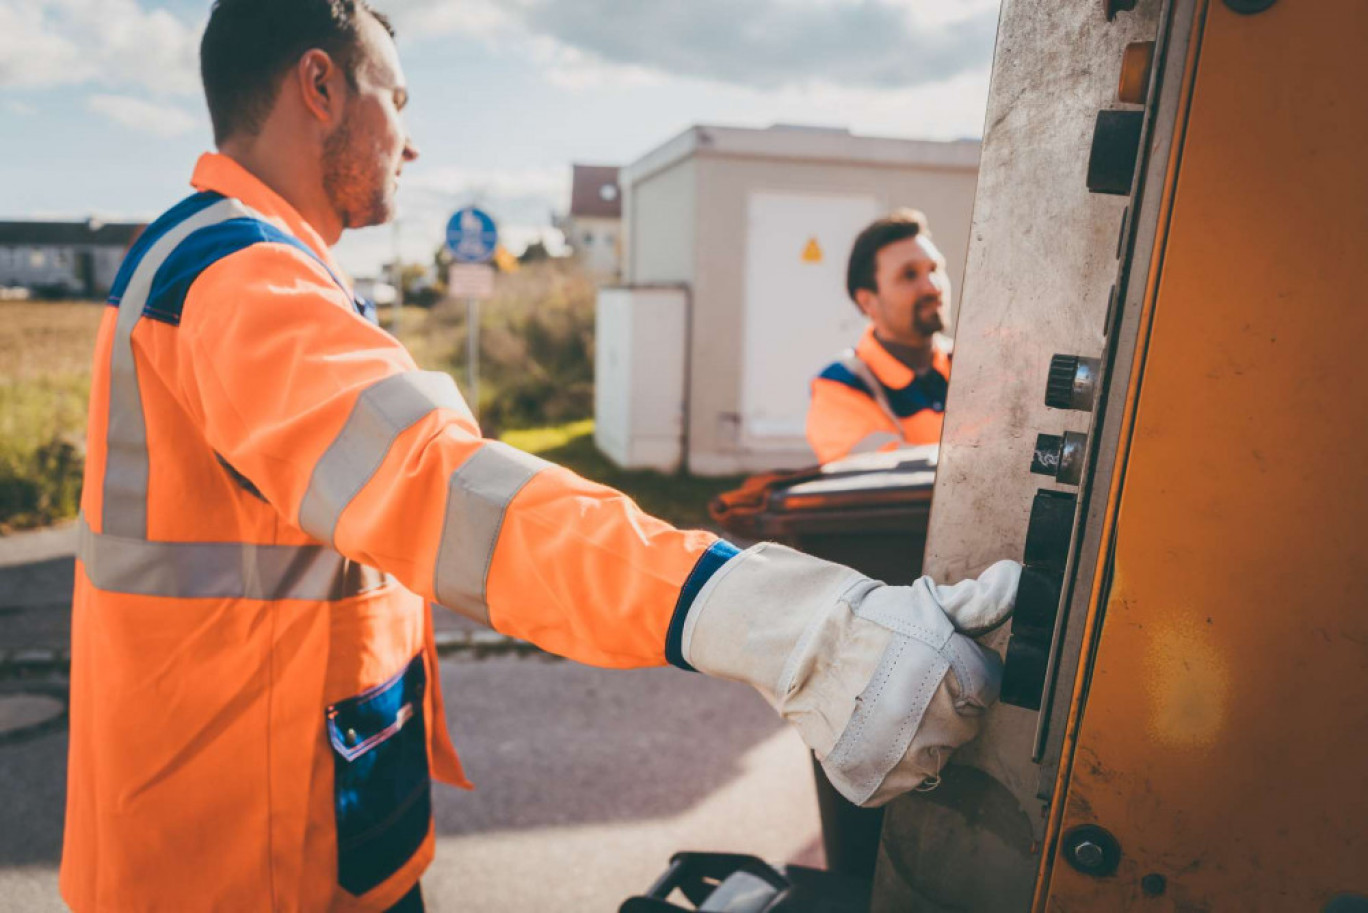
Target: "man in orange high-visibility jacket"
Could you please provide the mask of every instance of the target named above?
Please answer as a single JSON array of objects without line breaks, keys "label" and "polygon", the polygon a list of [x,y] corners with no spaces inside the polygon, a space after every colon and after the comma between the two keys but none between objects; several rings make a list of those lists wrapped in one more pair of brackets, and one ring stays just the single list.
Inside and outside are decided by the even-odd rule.
[{"label": "man in orange high-visibility jacket", "polygon": [[446,731],[429,607],[434,602],[550,651],[602,667],[673,665],[754,685],[792,722],[851,801],[876,805],[935,776],[952,749],[970,739],[997,690],[998,658],[970,640],[1011,613],[1019,567],[1006,561],[954,586],[887,587],[845,568],[766,543],[743,552],[708,533],[681,531],[642,513],[626,496],[482,436],[449,376],[419,369],[353,296],[328,250],[344,230],[387,220],[401,167],[417,157],[400,120],[407,89],[386,20],[353,0],[218,0],[202,37],[201,66],[219,153],[202,156],[191,180],[197,191],[152,222],[129,253],[112,290],[95,355],[73,612],[70,763],[60,890],[74,911],[421,911],[419,877],[433,855],[430,779],[469,787]]},{"label": "man in orange high-visibility jacket", "polygon": [[853,244],[847,270],[847,292],[870,322],[858,344],[829,365],[812,383],[806,438],[823,464],[857,453],[898,449],[902,446],[939,443],[951,364],[951,347],[943,335],[943,313],[949,306],[952,292],[943,257],[933,243],[924,216],[916,210],[900,210],[867,226]]}]

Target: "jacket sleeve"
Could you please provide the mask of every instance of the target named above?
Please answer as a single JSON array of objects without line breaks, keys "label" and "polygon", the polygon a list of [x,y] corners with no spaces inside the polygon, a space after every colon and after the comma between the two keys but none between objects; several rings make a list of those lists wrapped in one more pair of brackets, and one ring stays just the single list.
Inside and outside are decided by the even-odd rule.
[{"label": "jacket sleeve", "polygon": [[383,569],[416,593],[502,631],[582,662],[613,667],[661,664],[679,650],[667,644],[700,580],[736,551],[709,533],[681,531],[642,512],[627,496],[496,441],[484,440],[449,375],[420,371],[406,350],[389,334],[360,317],[320,266],[286,245],[258,244],[222,259],[201,274],[188,293],[179,334],[181,399],[213,448],[253,484],[286,521],[352,559]]},{"label": "jacket sleeve", "polygon": [[835,380],[819,377],[812,382],[811,400],[806,423],[807,439],[822,465],[856,453],[897,449],[902,436],[869,395]]}]

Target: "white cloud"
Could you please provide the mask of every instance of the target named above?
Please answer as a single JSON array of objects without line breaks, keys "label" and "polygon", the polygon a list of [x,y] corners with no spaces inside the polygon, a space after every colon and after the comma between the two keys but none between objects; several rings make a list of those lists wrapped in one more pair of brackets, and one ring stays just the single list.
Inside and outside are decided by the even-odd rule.
[{"label": "white cloud", "polygon": [[981,69],[963,73],[942,82],[898,90],[862,89],[820,85],[801,89],[795,88],[764,95],[764,103],[773,113],[774,121],[842,125],[859,134],[945,140],[979,137],[982,133],[990,80],[990,68],[986,65]]},{"label": "white cloud", "polygon": [[395,22],[401,40],[417,36],[424,37],[461,34],[490,38],[500,36],[516,26],[510,5],[499,0],[466,0],[457,4],[446,0],[380,0],[374,5]]},{"label": "white cloud", "polygon": [[191,132],[199,123],[199,119],[179,108],[163,103],[155,103],[129,96],[106,94],[98,94],[87,97],[87,108],[131,129],[161,137],[173,137]]},{"label": "white cloud", "polygon": [[32,116],[37,114],[37,108],[30,104],[18,100],[10,99],[3,102],[3,110],[11,114],[25,117]]},{"label": "white cloud", "polygon": [[463,198],[473,199],[498,198],[505,200],[530,198],[540,200],[549,199],[568,200],[570,172],[568,168],[557,166],[542,168],[512,169],[475,169],[456,166],[441,166],[427,168],[420,164],[411,166],[412,173],[403,178],[403,188],[407,199],[413,194],[421,194],[424,198],[447,197],[446,202],[464,202]]},{"label": "white cloud", "polygon": [[65,85],[95,84],[115,88],[137,88],[161,95],[192,95],[198,93],[198,39],[201,26],[188,23],[164,9],[145,9],[135,0],[0,0],[0,87],[38,88]]},{"label": "white cloud", "polygon": [[476,0],[456,5],[443,0],[392,0],[384,7],[393,13],[401,33],[422,38],[458,33],[495,41],[519,42],[557,85],[593,87],[650,72],[767,89],[832,85],[894,91],[937,82],[987,67],[991,58],[999,0],[963,0],[954,4],[927,0],[658,0],[628,5],[616,0]]}]

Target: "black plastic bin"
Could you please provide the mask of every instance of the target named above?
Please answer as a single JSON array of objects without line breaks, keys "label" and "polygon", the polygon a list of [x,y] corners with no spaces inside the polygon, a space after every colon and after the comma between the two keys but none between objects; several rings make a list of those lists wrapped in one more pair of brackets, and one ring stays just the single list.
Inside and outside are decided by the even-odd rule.
[{"label": "black plastic bin", "polygon": [[[908,585],[921,575],[938,448],[932,445],[888,453],[863,455],[825,466],[820,477],[774,486],[761,510],[725,523],[730,532],[753,539],[775,540],[811,555],[844,564],[887,584]],[[846,800],[835,790],[814,758],[814,768],[828,871],[871,881],[877,856],[883,809],[862,809]]]}]

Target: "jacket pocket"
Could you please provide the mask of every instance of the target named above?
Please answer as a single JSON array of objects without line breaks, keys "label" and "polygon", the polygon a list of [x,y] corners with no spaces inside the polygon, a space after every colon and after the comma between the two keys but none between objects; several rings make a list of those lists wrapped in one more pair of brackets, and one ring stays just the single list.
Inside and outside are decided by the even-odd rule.
[{"label": "jacket pocket", "polygon": [[327,707],[327,727],[334,758],[334,783],[339,885],[352,894],[360,896],[385,881],[410,859],[426,838],[431,818],[430,782],[423,708],[427,674],[421,652],[397,676],[352,698]]}]

